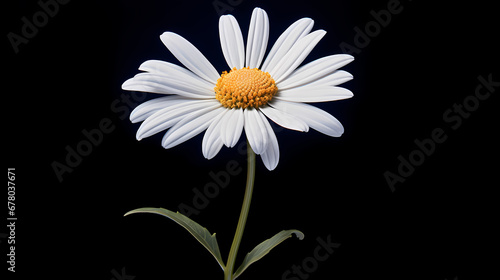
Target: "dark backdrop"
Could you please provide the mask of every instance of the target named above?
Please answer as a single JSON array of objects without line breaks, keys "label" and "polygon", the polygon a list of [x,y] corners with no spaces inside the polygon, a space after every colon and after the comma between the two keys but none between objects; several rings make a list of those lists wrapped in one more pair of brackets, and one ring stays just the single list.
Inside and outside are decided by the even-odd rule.
[{"label": "dark backdrop", "polygon": [[[468,4],[415,1],[310,1],[65,1],[60,0],[57,10],[51,5],[51,15],[44,16],[37,0],[4,3],[3,54],[4,159],[5,168],[16,168],[16,273],[7,272],[8,264],[2,260],[2,269],[10,279],[27,279],[27,275],[57,279],[221,279],[223,275],[213,258],[185,230],[166,218],[147,214],[123,217],[124,212],[147,205],[177,210],[182,203],[198,211],[190,217],[216,234],[225,260],[238,219],[244,189],[246,158],[238,149],[223,149],[214,160],[205,160],[201,152],[202,134],[168,151],[160,146],[162,134],[136,142],[135,133],[139,125],[128,122],[128,112],[138,104],[156,95],[135,95],[121,90],[121,83],[136,74],[138,65],[147,59],[158,59],[178,63],[158,38],[163,31],[175,31],[197,46],[219,71],[226,70],[218,38],[218,13],[214,3],[236,15],[245,37],[253,7],[263,7],[270,17],[270,46],[293,21],[306,16],[315,19],[315,28],[329,31],[305,62],[331,54],[354,51],[355,61],[344,68],[356,77],[344,86],[354,92],[353,99],[317,105],[335,115],[345,125],[345,135],[334,139],[311,130],[305,134],[276,128],[282,157],[276,171],[266,171],[259,157],[254,197],[238,261],[257,244],[283,229],[297,228],[305,233],[305,240],[289,239],[249,268],[239,279],[483,279],[494,265],[486,253],[492,249],[495,200],[493,195],[498,169],[498,93],[500,80],[495,6],[479,0]],[[241,171],[207,201],[198,200],[195,193],[214,180],[211,172],[222,177],[229,161]],[[338,245],[325,261],[314,260],[315,249],[322,239]],[[2,225],[0,244],[2,259],[7,258],[9,230]],[[89,149],[87,135],[94,135],[94,142]],[[22,27],[35,20],[40,27]],[[85,156],[71,155],[79,148]],[[292,266],[301,267],[300,274]]]}]

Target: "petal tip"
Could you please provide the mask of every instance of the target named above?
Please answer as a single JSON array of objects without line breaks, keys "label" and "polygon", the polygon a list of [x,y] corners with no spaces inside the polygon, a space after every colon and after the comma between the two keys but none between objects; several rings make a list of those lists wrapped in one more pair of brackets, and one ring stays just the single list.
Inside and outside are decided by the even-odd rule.
[{"label": "petal tip", "polygon": [[272,166],[270,167],[266,166],[266,168],[270,171],[274,171],[275,170],[276,166]]},{"label": "petal tip", "polygon": [[341,54],[346,57],[347,64],[355,60],[355,57],[351,55],[347,54]]},{"label": "petal tip", "polygon": [[169,31],[166,31],[164,32],[159,36],[162,37],[168,37],[174,35],[172,34],[178,35],[173,32]]},{"label": "petal tip", "polygon": [[124,84],[121,85],[121,89],[124,90],[131,90],[130,88],[130,84],[133,79],[134,78],[131,78],[129,79],[122,83]]}]

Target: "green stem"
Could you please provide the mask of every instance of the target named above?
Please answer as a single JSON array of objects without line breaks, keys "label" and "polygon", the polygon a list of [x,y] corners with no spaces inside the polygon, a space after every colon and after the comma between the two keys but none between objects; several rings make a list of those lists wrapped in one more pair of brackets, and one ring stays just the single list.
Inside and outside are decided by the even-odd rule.
[{"label": "green stem", "polygon": [[235,264],[236,258],[237,253],[240,245],[249,211],[252,195],[255,178],[255,168],[256,158],[255,154],[247,140],[247,166],[247,179],[245,193],[242,207],[236,231],[231,248],[230,249],[228,260],[224,272],[224,280],[233,280],[233,272]]}]

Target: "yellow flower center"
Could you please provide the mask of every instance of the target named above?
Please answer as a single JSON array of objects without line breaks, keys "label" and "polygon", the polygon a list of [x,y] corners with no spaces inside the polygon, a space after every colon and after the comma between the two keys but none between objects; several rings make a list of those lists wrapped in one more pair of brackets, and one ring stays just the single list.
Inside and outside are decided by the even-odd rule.
[{"label": "yellow flower center", "polygon": [[267,104],[278,91],[275,82],[268,72],[263,72],[257,68],[251,69],[247,67],[238,70],[234,68],[228,73],[227,71],[223,71],[214,89],[215,90],[216,98],[225,108],[245,108],[250,107],[257,108]]}]

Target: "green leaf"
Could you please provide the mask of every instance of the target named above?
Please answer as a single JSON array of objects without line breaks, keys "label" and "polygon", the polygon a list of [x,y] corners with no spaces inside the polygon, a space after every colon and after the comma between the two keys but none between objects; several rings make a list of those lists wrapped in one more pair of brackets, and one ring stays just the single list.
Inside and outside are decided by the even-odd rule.
[{"label": "green leaf", "polygon": [[215,258],[223,270],[225,269],[225,265],[222,259],[217,241],[215,236],[215,232],[212,236],[208,230],[179,212],[175,213],[166,209],[160,208],[140,208],[128,212],[123,216],[136,213],[152,213],[161,215],[166,217],[172,220],[183,227],[197,239]]},{"label": "green leaf", "polygon": [[253,263],[259,260],[267,254],[276,246],[294,234],[301,240],[304,238],[304,234],[297,230],[283,230],[271,238],[264,241],[258,245],[251,251],[246,255],[240,267],[236,271],[233,276],[233,279],[235,279],[239,276]]}]

